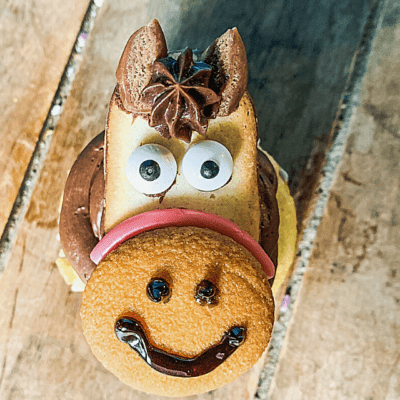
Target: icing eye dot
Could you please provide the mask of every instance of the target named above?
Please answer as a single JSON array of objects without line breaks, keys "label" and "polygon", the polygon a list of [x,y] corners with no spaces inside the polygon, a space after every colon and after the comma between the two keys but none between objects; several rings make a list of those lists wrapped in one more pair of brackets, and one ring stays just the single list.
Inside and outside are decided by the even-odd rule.
[{"label": "icing eye dot", "polygon": [[169,300],[170,296],[170,291],[168,283],[163,279],[161,278],[153,278],[147,286],[146,293],[147,291],[147,295],[151,301],[156,302],[162,302],[160,301],[166,302]]},{"label": "icing eye dot", "polygon": [[153,181],[160,177],[161,172],[159,164],[156,161],[152,160],[146,160],[140,165],[139,170],[141,177],[147,181]]},{"label": "icing eye dot", "polygon": [[206,179],[212,179],[216,177],[218,175],[219,171],[219,167],[217,163],[211,160],[208,160],[203,163],[201,167],[201,171],[200,172],[202,177]]},{"label": "icing eye dot", "polygon": [[133,151],[128,160],[126,170],[127,176],[129,181],[135,189],[145,194],[152,195],[159,194],[167,190],[174,182],[177,172],[177,165],[174,157],[168,149],[158,144],[147,144],[140,147]]},{"label": "icing eye dot", "polygon": [[216,304],[218,296],[218,290],[216,286],[211,282],[207,280],[204,280],[197,286],[196,291],[195,298],[198,303],[202,305],[209,304]]},{"label": "icing eye dot", "polygon": [[215,141],[205,140],[194,145],[189,148],[184,157],[182,163],[182,171],[185,178],[192,186],[199,190],[206,191],[211,191],[219,189],[227,183],[232,175],[233,165],[233,161],[231,155],[226,147]]},{"label": "icing eye dot", "polygon": [[243,327],[238,326],[240,327],[235,327],[231,329],[228,333],[229,343],[231,346],[236,347],[240,346],[244,341],[246,337],[246,329]]}]

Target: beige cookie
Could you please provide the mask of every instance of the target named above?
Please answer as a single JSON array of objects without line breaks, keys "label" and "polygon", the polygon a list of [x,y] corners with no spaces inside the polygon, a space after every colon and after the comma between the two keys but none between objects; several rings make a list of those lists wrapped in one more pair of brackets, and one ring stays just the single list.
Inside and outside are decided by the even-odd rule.
[{"label": "beige cookie", "polygon": [[[81,314],[85,335],[94,353],[103,365],[128,385],[146,392],[172,396],[182,396],[209,391],[232,381],[247,370],[260,358],[268,343],[273,325],[274,303],[269,283],[259,264],[248,251],[231,239],[215,232],[199,228],[188,227],[184,228],[167,228],[142,234],[122,244],[101,262],[90,279],[83,295]],[[151,347],[182,359],[194,359],[220,343],[227,332],[234,327],[243,327],[244,340],[229,357],[207,374],[189,378],[179,377],[161,373],[148,365],[154,361],[146,362],[130,345],[119,340],[115,331],[116,322],[123,316],[131,316],[141,323]],[[156,277],[167,283],[169,293],[159,302],[154,302],[148,292],[148,286]],[[197,295],[204,282],[211,282],[214,290],[214,297],[208,302]],[[216,362],[214,357],[208,364]]]}]

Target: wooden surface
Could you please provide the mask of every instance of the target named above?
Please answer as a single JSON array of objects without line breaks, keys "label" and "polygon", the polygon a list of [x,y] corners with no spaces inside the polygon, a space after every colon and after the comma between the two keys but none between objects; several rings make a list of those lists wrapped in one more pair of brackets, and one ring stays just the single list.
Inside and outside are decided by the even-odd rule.
[{"label": "wooden surface", "polygon": [[[204,48],[228,28],[237,25],[248,50],[250,73],[249,89],[255,100],[260,119],[260,136],[265,146],[292,175],[292,188],[303,201],[301,207],[307,207],[310,195],[302,192],[306,186],[301,180],[301,171],[315,148],[315,140],[330,132],[347,77],[352,58],[357,49],[370,9],[370,1],[325,1],[322,7],[317,1],[294,2],[278,0],[260,4],[256,11],[253,2],[233,1],[204,1],[149,0],[145,1],[111,0],[104,2],[88,40],[82,63],[59,123],[24,220],[19,229],[16,243],[5,271],[0,281],[0,399],[115,399],[161,399],[137,392],[122,384],[96,361],[82,335],[79,316],[80,295],[69,291],[59,275],[54,263],[60,248],[57,238],[60,199],[68,171],[77,155],[88,141],[104,128],[108,102],[115,84],[114,72],[125,43],[132,32],[153,18],[158,18],[164,30],[170,48],[179,48],[188,45]],[[257,388],[260,365],[246,375],[225,388],[194,398],[199,399],[252,399]],[[350,208],[358,206],[356,202],[348,206],[354,216],[346,232],[355,230],[354,239],[361,240],[358,251],[364,250],[363,234],[375,238],[381,231],[369,232],[369,221]],[[279,375],[285,368],[279,368],[274,390],[284,389],[288,379],[300,379],[302,372],[289,366],[290,377]],[[18,168],[10,150],[2,161],[10,168]],[[73,19],[77,28],[82,21],[72,12],[61,9],[64,18]],[[60,27],[58,19],[50,18],[47,29],[52,32]],[[349,263],[360,254],[346,253],[343,248],[343,260]],[[383,350],[377,346],[370,360],[370,366]],[[329,143],[327,139],[317,158],[321,161]],[[326,385],[326,375],[321,375],[315,387]],[[312,326],[316,336],[325,334],[316,324]],[[28,111],[33,100],[29,97],[22,102]],[[350,180],[365,182],[346,170]],[[305,354],[298,346],[296,353],[299,361]],[[354,358],[348,358],[348,366],[359,365]],[[33,125],[40,127],[44,120],[35,118]],[[358,191],[370,186],[353,184]],[[297,312],[303,308],[303,297],[297,307]],[[334,375],[334,380],[338,385],[342,376]],[[350,182],[345,180],[343,190],[348,190]],[[31,63],[34,72],[42,68]],[[316,183],[320,170],[314,169]],[[282,394],[271,392],[277,399]],[[305,302],[305,310],[313,306]],[[322,294],[317,303],[325,300]],[[379,115],[384,111],[374,108]],[[346,263],[338,259],[339,266]],[[339,289],[334,295],[342,295]]]},{"label": "wooden surface", "polygon": [[392,400],[400,398],[400,270],[399,266],[400,244],[400,79],[398,73],[400,66],[400,14],[395,2],[389,2],[398,12],[389,7],[369,59],[368,70],[363,82],[359,105],[354,112],[344,156],[328,201],[327,209],[318,232],[314,253],[307,268],[291,325],[269,395],[271,400],[330,399],[381,399]]},{"label": "wooden surface", "polygon": [[[259,1],[227,0],[205,0],[201,1],[178,1],[167,16],[174,22],[172,26],[163,14],[162,21],[166,27],[167,39],[170,48],[182,48],[189,45],[203,49],[229,27],[237,26],[246,47],[249,69],[249,91],[255,102],[258,114],[261,144],[289,174],[291,189],[299,206],[299,219],[303,218],[315,186],[315,178],[329,146],[332,126],[345,85],[352,59],[356,51],[368,17],[374,2],[367,0],[307,0],[303,1],[279,0]],[[155,5],[157,0],[149,3]]]},{"label": "wooden surface", "polygon": [[89,1],[40,0],[35,2],[20,0],[12,1],[0,0],[0,123],[3,143],[0,147],[0,232],[4,228],[36,143],[71,51]]}]

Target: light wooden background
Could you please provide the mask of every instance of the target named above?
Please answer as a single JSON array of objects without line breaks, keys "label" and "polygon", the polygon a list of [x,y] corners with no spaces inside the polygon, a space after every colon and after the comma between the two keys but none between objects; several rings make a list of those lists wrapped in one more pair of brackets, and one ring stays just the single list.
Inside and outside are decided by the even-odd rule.
[{"label": "light wooden background", "polygon": [[[156,17],[163,27],[170,48],[193,47],[204,48],[228,28],[237,26],[247,47],[250,75],[249,88],[258,109],[262,144],[290,174],[292,191],[298,206],[301,231],[307,224],[307,214],[313,210],[325,157],[339,129],[346,124],[349,134],[314,247],[292,315],[278,364],[267,396],[273,399],[400,399],[400,270],[400,117],[400,6],[396,0],[325,0],[218,1],[204,0],[105,0],[96,18],[75,80],[56,129],[48,152],[0,282],[0,399],[161,399],[137,392],[122,384],[102,367],[92,355],[81,333],[79,315],[80,295],[69,291],[61,279],[54,263],[60,248],[57,236],[60,199],[69,168],[86,143],[103,129],[109,99],[115,83],[114,71],[125,43],[132,32]],[[5,226],[89,3],[89,0],[49,1],[0,0],[0,122],[2,143],[0,147],[0,231]],[[258,385],[261,364],[233,384],[195,399],[253,399]],[[344,95],[349,76],[359,76],[361,91],[351,112],[340,114],[340,108],[360,87],[352,87]],[[353,68],[361,49],[372,47],[361,64]]]}]

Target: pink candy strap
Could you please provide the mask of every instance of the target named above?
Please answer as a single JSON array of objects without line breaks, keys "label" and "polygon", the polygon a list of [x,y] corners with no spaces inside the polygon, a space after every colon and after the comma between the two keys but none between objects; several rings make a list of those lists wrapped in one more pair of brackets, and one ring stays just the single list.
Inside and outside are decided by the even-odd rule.
[{"label": "pink candy strap", "polygon": [[251,252],[252,254],[261,265],[268,278],[271,279],[275,273],[275,269],[271,260],[260,245],[246,232],[242,230],[230,220],[214,214],[188,209],[166,209],[162,210],[153,210],[132,217],[124,221],[107,233],[95,247],[89,256],[95,264],[99,264],[107,255],[125,241],[141,233],[157,229],[168,227],[192,226],[209,229],[231,238]]}]

